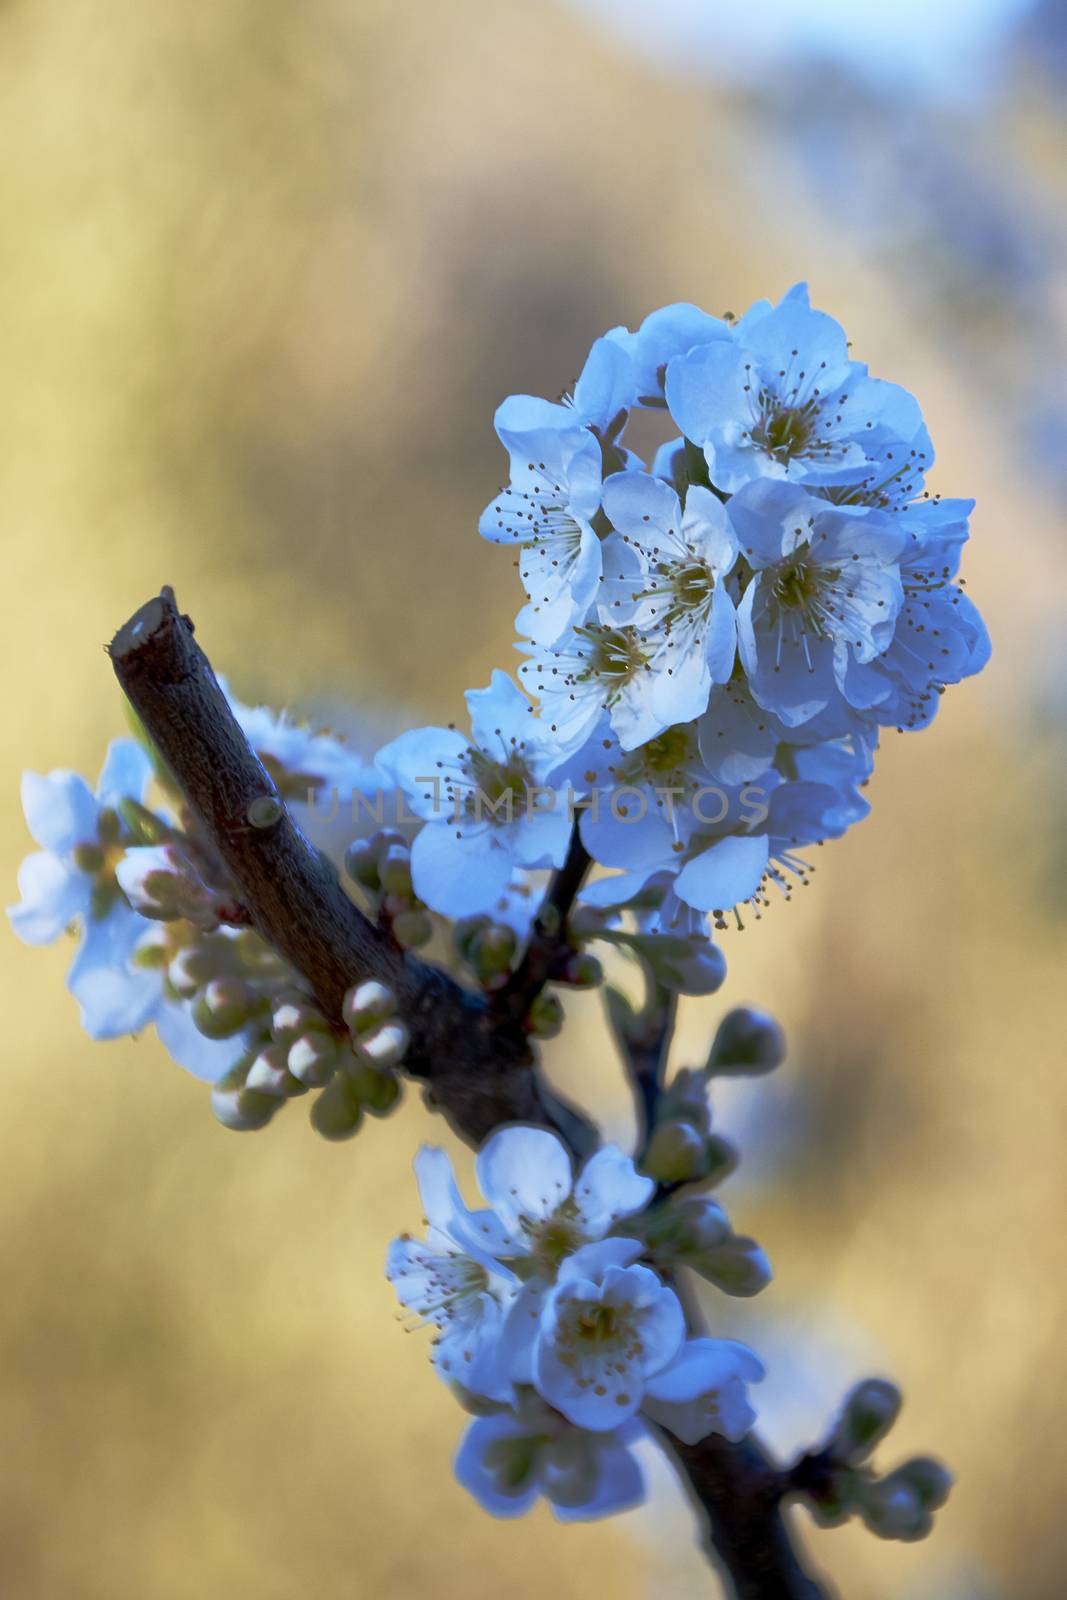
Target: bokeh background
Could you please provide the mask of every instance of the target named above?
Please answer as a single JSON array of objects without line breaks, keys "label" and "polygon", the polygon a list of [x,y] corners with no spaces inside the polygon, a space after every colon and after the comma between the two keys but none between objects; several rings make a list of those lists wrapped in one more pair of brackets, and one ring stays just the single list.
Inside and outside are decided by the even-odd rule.
[{"label": "bokeh background", "polygon": [[[960,1484],[930,1543],[889,1547],[856,1530],[801,1534],[850,1600],[1049,1600],[1065,1566],[1065,936],[1067,729],[1063,499],[1067,22],[1062,4],[1003,0],[740,6],[637,0],[314,0],[173,6],[159,0],[8,0],[0,11],[3,630],[2,880],[10,886],[28,844],[17,803],[18,769],[72,765],[92,774],[123,717],[101,644],[136,605],[168,580],[242,698],[298,706],[369,743],[407,719],[444,720],[510,651],[518,590],[509,558],[476,539],[476,518],[504,470],[490,417],[505,392],[559,393],[600,331],[677,298],[735,312],[805,276],[875,370],[920,394],[939,451],[935,488],[979,499],[966,575],[995,637],[989,672],[950,694],[931,732],[884,742],[869,821],[821,854],[815,887],[728,943],[727,1002],[758,1001],[782,1016],[794,1048],[782,1074],[722,1106],[749,1159],[723,1198],[776,1261],[778,1280],[759,1304],[707,1309],[770,1355],[766,1428],[781,1447],[811,1438],[852,1378],[884,1370],[905,1385],[908,1407],[885,1457],[934,1448],[957,1468]],[[91,1047],[61,982],[69,951],[30,952],[0,931],[4,1068],[0,1147],[0,1590],[20,1600],[328,1600],[388,1596],[695,1596],[715,1593],[666,1467],[649,1508],[602,1526],[563,1529],[540,1511],[520,1525],[493,1524],[452,1482],[447,1466],[461,1417],[426,1365],[425,1335],[403,1336],[380,1268],[387,1240],[420,1214],[407,1163],[419,1139],[445,1136],[416,1102],[340,1149],[320,1143],[297,1105],[256,1138],[222,1131],[203,1092],[149,1040]],[[627,1101],[588,996],[549,1055],[553,1075],[626,1134]],[[675,1059],[700,1059],[719,1000],[688,1004]]]}]

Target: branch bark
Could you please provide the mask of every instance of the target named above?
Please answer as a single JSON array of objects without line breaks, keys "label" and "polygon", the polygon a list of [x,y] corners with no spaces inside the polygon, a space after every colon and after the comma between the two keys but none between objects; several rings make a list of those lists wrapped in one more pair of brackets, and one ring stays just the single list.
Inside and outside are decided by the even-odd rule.
[{"label": "branch bark", "polygon": [[703,1529],[707,1553],[723,1577],[732,1600],[834,1600],[832,1591],[811,1575],[794,1549],[782,1508],[788,1480],[753,1435],[735,1444],[715,1433],[693,1446],[660,1432],[661,1443],[674,1460]]},{"label": "branch bark", "polygon": [[[249,745],[171,589],[165,588],[120,628],[108,649],[117,679],[230,877],[257,930],[303,976],[324,1012],[340,1026],[343,996],[354,983],[372,976],[392,987],[412,1036],[404,1070],[425,1082],[429,1097],[459,1133],[476,1146],[500,1124],[518,1121],[555,1128],[579,1156],[593,1148],[596,1130],[543,1083],[522,1025],[531,1004],[567,954],[566,919],[589,862],[575,829],[567,861],[554,877],[528,947],[503,1004],[490,1004],[459,986],[448,975],[397,949],[347,896],[332,864],[313,847],[287,811],[270,776]],[[790,1543],[779,1505],[790,1484],[755,1439],[736,1446],[714,1435],[694,1447],[664,1437],[705,1525],[709,1551],[739,1600],[828,1600],[828,1593],[805,1572]],[[664,1016],[642,1064],[645,1074],[657,1075],[665,1055],[670,1016]]]},{"label": "branch bark", "polygon": [[551,1126],[573,1139],[577,1114],[567,1106],[553,1116],[520,1021],[494,1016],[480,996],[469,993],[442,972],[399,950],[347,896],[331,863],[311,845],[285,807],[272,780],[249,745],[194,635],[193,623],[179,612],[172,589],[166,588],[119,629],[108,650],[118,681],[228,872],[258,931],[304,978],[325,1014],[339,1025],[345,991],[364,978],[375,977],[393,989],[412,1036],[404,1070],[427,1083],[430,1098],[462,1136],[477,1145],[500,1123],[519,1121]]}]

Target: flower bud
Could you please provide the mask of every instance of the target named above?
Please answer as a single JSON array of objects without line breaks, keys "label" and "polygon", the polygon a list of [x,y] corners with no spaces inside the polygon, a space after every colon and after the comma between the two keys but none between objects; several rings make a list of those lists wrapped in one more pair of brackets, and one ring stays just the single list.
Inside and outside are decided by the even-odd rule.
[{"label": "flower bud", "polygon": [[866,1459],[891,1429],[900,1412],[902,1400],[899,1389],[888,1380],[868,1379],[858,1384],[847,1396],[825,1447],[837,1459],[852,1464]]},{"label": "flower bud", "polygon": [[433,934],[433,923],[426,912],[419,910],[406,910],[397,914],[392,920],[392,932],[397,942],[406,948],[419,948],[428,943]]},{"label": "flower bud", "polygon": [[732,1235],[720,1244],[686,1258],[687,1265],[723,1292],[736,1297],[751,1297],[763,1290],[771,1280],[773,1273],[768,1259],[762,1248],[753,1239],[739,1235]]},{"label": "flower bud", "polygon": [[527,1029],[534,1036],[541,1039],[551,1039],[561,1032],[564,1022],[564,1009],[558,997],[552,994],[542,993],[534,1001],[527,1016]]},{"label": "flower bud", "polygon": [[254,996],[250,987],[238,978],[220,977],[211,980],[193,1004],[192,1018],[196,1027],[207,1039],[220,1040],[234,1036],[248,1023],[254,1003]]},{"label": "flower bud", "polygon": [[731,1236],[730,1223],[724,1210],[717,1202],[702,1196],[688,1196],[673,1202],[668,1209],[673,1212],[673,1235],[679,1252],[686,1255],[695,1254],[715,1248]]},{"label": "flower bud", "polygon": [[684,1183],[703,1176],[705,1168],[704,1137],[691,1123],[673,1120],[660,1123],[654,1130],[641,1165],[645,1173],[662,1183]]},{"label": "flower bud", "polygon": [[249,1089],[244,1085],[248,1070],[247,1060],[228,1072],[213,1088],[211,1098],[212,1110],[219,1123],[233,1131],[251,1131],[267,1125],[280,1103],[277,1097]]},{"label": "flower bud", "polygon": [[287,1055],[288,1070],[297,1080],[308,1087],[319,1087],[327,1083],[335,1072],[339,1058],[339,1049],[337,1041],[333,1035],[315,1032],[301,1035],[288,1046]]},{"label": "flower bud", "polygon": [[932,1516],[924,1506],[920,1495],[912,1483],[895,1472],[884,1479],[870,1481],[864,1485],[858,1497],[859,1510],[867,1527],[879,1537],[910,1542],[925,1537],[932,1529]]},{"label": "flower bud", "polygon": [[741,1006],[729,1012],[722,1020],[716,1033],[709,1056],[709,1068],[718,1075],[761,1075],[771,1071],[784,1061],[786,1054],[785,1036],[778,1022],[765,1012]]},{"label": "flower bud", "polygon": [[906,1461],[890,1475],[890,1479],[900,1479],[906,1482],[914,1489],[925,1509],[931,1512],[940,1508],[947,1502],[954,1481],[952,1474],[942,1463],[931,1457],[915,1457]]},{"label": "flower bud", "polygon": [[359,1051],[369,1059],[371,1064],[381,1070],[395,1067],[403,1059],[410,1041],[408,1029],[401,1021],[391,1021],[384,1024],[373,1033],[359,1039]]},{"label": "flower bud", "polygon": [[357,839],[347,847],[344,857],[344,872],[356,883],[373,892],[377,892],[381,886],[376,853],[365,839]]},{"label": "flower bud", "polygon": [[376,980],[369,980],[355,986],[346,993],[342,1007],[343,1018],[350,1031],[356,1034],[369,1033],[396,1013],[397,1006],[396,997],[391,989]]},{"label": "flower bud", "polygon": [[277,1044],[290,1045],[303,1035],[330,1034],[329,1024],[309,996],[303,995],[298,999],[294,997],[282,998],[275,1005],[271,1020],[272,1037]]},{"label": "flower bud", "polygon": [[379,863],[378,869],[380,881],[383,889],[387,894],[410,900],[413,894],[410,852],[406,845],[398,843],[389,846]]},{"label": "flower bud", "polygon": [[116,865],[115,878],[129,902],[141,915],[154,920],[172,921],[184,918],[203,928],[210,929],[217,925],[216,897],[183,851],[172,844],[130,848]]},{"label": "flower bud", "polygon": [[477,976],[484,985],[509,974],[517,946],[517,939],[514,931],[505,925],[488,923],[477,932],[470,946],[470,961]]},{"label": "flower bud", "polygon": [[489,918],[484,915],[476,915],[458,919],[453,925],[452,932],[453,941],[457,952],[461,959],[468,964],[473,964],[474,942],[477,936],[489,923]]},{"label": "flower bud", "polygon": [[313,1103],[311,1110],[311,1124],[321,1136],[330,1140],[344,1140],[355,1134],[362,1121],[363,1113],[358,1099],[345,1073],[336,1073]]},{"label": "flower bud", "polygon": [[194,998],[200,990],[217,973],[217,955],[209,945],[194,945],[181,948],[169,962],[167,970],[168,979],[178,995],[183,998]]},{"label": "flower bud", "polygon": [[732,1235],[727,1215],[718,1203],[702,1196],[688,1195],[672,1199],[653,1208],[636,1225],[659,1263],[665,1266],[688,1262],[703,1252],[714,1248]]},{"label": "flower bud", "polygon": [[246,1083],[249,1090],[281,1098],[303,1091],[305,1087],[289,1073],[287,1062],[287,1050],[275,1043],[260,1051],[249,1069]]},{"label": "flower bud", "polygon": [[599,985],[603,980],[604,974],[601,962],[592,954],[581,952],[570,956],[556,980],[576,988],[590,989]]},{"label": "flower bud", "polygon": [[401,1092],[400,1082],[394,1073],[380,1070],[365,1058],[357,1056],[345,1063],[345,1070],[357,1098],[367,1112],[380,1116],[387,1114],[398,1102]]},{"label": "flower bud", "polygon": [[702,1134],[706,1136],[710,1130],[710,1109],[706,1073],[696,1069],[684,1068],[676,1072],[669,1085],[660,1098],[658,1116],[661,1121],[671,1120],[688,1122]]},{"label": "flower bud", "polygon": [[704,1177],[705,1187],[712,1187],[721,1182],[737,1168],[739,1161],[738,1151],[730,1142],[718,1135],[712,1133],[707,1136],[705,1142],[706,1169]]},{"label": "flower bud", "polygon": [[608,910],[599,907],[587,905],[578,905],[569,913],[568,926],[571,936],[579,943],[594,938],[604,930],[611,914]]}]

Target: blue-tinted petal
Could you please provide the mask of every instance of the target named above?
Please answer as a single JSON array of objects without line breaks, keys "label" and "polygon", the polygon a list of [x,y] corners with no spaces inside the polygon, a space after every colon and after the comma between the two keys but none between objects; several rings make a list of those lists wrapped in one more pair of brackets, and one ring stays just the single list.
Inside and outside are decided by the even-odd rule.
[{"label": "blue-tinted petal", "polygon": [[768,861],[768,842],[765,835],[725,837],[698,855],[683,868],[675,883],[675,892],[683,901],[701,911],[724,910],[748,900],[758,889]]},{"label": "blue-tinted petal", "polygon": [[83,778],[72,771],[56,770],[45,776],[29,771],[22,773],[21,798],[28,828],[36,843],[44,849],[60,855],[67,854],[78,844],[97,840],[98,805]]},{"label": "blue-tinted petal", "polygon": [[18,870],[18,885],[22,901],[6,910],[14,932],[27,944],[42,945],[52,943],[76,917],[88,915],[92,883],[88,876],[72,868],[54,854],[45,851],[33,853],[22,861]]}]

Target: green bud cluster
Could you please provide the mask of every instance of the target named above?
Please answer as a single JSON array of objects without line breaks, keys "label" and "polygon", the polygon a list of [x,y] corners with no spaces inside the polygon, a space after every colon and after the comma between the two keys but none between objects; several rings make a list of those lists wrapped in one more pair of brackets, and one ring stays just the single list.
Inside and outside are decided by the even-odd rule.
[{"label": "green bud cluster", "polygon": [[703,1195],[690,1194],[683,1196],[670,1196],[627,1226],[636,1225],[658,1265],[669,1270],[682,1266],[689,1268],[727,1294],[740,1297],[749,1297],[761,1291],[770,1281],[771,1269],[763,1249],[752,1239],[735,1233],[723,1208],[715,1200]]},{"label": "green bud cluster", "polygon": [[412,881],[410,847],[403,834],[395,829],[381,829],[368,839],[356,839],[345,851],[344,866],[346,875],[366,893],[382,922],[386,923],[397,942],[406,948],[418,948],[428,943],[433,933],[433,923],[427,909],[415,894]]},{"label": "green bud cluster", "polygon": [[409,1041],[408,1029],[396,1014],[396,997],[384,984],[371,980],[353,987],[345,996],[342,1011],[348,1031],[347,1038],[331,1032],[328,1044],[324,1035],[305,1026],[290,1049],[290,1070],[298,1073],[307,1066],[316,1073],[316,1085],[323,1089],[312,1106],[311,1124],[324,1138],[339,1142],[356,1134],[366,1114],[380,1117],[389,1113],[399,1101],[402,1086],[395,1070],[406,1052]]},{"label": "green bud cluster", "polygon": [[893,1426],[901,1408],[901,1394],[893,1383],[880,1379],[867,1379],[856,1386],[846,1398],[822,1450],[799,1465],[810,1469],[800,1475],[800,1486],[818,1522],[823,1526],[839,1525],[851,1516],[858,1516],[874,1534],[885,1539],[911,1542],[923,1538],[931,1531],[934,1513],[945,1504],[952,1486],[952,1475],[938,1460],[923,1456],[910,1458],[882,1477],[865,1463]]}]

